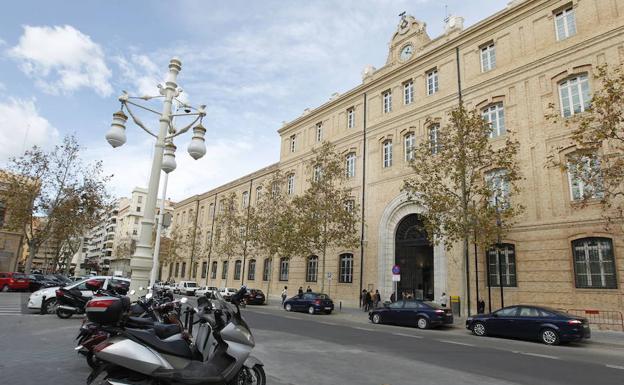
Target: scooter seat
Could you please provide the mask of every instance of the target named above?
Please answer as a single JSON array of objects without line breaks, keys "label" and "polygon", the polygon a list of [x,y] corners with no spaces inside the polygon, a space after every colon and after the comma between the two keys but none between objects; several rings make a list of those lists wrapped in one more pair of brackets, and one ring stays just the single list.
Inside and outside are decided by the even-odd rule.
[{"label": "scooter seat", "polygon": [[181,339],[177,339],[169,341],[164,341],[157,336],[154,332],[147,330],[125,328],[126,332],[137,339],[158,351],[163,353],[186,358],[191,359],[193,358],[193,354],[187,342]]},{"label": "scooter seat", "polygon": [[147,318],[135,317],[129,316],[126,323],[127,327],[134,328],[149,328],[153,327],[154,323],[153,319]]},{"label": "scooter seat", "polygon": [[182,332],[181,326],[174,324],[154,323],[153,328],[156,335],[157,336],[162,339],[166,339],[174,335]]}]

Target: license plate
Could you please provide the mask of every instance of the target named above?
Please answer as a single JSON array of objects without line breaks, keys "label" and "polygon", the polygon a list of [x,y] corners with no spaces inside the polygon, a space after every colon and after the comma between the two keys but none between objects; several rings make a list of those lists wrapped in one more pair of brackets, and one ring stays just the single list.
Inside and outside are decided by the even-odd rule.
[{"label": "license plate", "polygon": [[326,310],[330,310],[332,308],[330,307],[325,307]]},{"label": "license plate", "polygon": [[256,296],[257,299],[261,299],[264,297],[260,296]]}]

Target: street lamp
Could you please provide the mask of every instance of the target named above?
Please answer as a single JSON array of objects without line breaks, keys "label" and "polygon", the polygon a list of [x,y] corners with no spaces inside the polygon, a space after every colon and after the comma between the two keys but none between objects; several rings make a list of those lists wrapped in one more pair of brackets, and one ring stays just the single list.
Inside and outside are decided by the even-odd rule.
[{"label": "street lamp", "polygon": [[[137,126],[156,139],[147,195],[146,205],[135,252],[131,259],[131,289],[136,290],[140,287],[148,287],[149,279],[154,285],[156,267],[158,263],[158,246],[153,250],[151,245],[153,227],[155,223],[155,214],[161,170],[165,172],[165,183],[169,172],[173,171],[176,167],[175,154],[176,147],[173,143],[174,138],[185,133],[193,127],[193,137],[188,149],[189,154],[196,160],[200,158],[205,154],[206,150],[204,137],[206,130],[200,123],[206,114],[204,105],[195,108],[177,99],[182,91],[176,83],[177,74],[181,71],[182,62],[178,59],[174,58],[170,60],[164,87],[159,85],[160,95],[152,96],[131,97],[125,90],[119,98],[121,105],[121,110],[113,114],[113,119],[110,130],[106,134],[107,141],[114,148],[121,146],[126,142],[125,125],[129,116],[124,113],[124,108]],[[140,108],[159,116],[159,130],[157,134],[148,129],[138,117],[133,113],[131,106]],[[163,98],[163,107],[161,112],[139,104],[138,100],[148,101],[157,98]],[[181,128],[175,128],[173,119],[184,116],[195,118],[191,123]],[[165,184],[163,194],[156,244],[159,245],[160,234],[166,189]],[[183,113],[172,113],[173,100],[183,107]]]}]

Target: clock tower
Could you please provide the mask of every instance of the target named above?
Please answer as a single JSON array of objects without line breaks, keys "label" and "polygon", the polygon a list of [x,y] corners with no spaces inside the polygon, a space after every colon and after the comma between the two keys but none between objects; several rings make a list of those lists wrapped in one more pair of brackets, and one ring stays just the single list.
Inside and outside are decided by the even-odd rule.
[{"label": "clock tower", "polygon": [[431,40],[426,31],[426,23],[417,20],[404,12],[399,15],[401,18],[396,30],[389,45],[389,53],[386,65],[402,64],[416,57],[423,47]]}]

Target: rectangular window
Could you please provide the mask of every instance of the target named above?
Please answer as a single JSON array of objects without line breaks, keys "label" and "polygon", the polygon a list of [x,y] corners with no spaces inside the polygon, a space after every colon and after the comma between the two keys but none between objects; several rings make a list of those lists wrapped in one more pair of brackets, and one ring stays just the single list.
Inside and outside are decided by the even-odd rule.
[{"label": "rectangular window", "polygon": [[438,73],[437,69],[434,69],[426,73],[427,89],[427,95],[431,95],[435,94],[438,90]]},{"label": "rectangular window", "polygon": [[509,205],[510,185],[507,176],[507,171],[502,169],[487,172],[485,179],[491,194],[489,201],[491,207],[499,207],[503,209],[507,208]]},{"label": "rectangular window", "polygon": [[209,206],[209,214],[210,216],[214,216],[215,212],[214,202],[213,204],[212,202]]},{"label": "rectangular window", "polygon": [[318,270],[318,257],[314,256],[310,256],[308,259],[307,263],[306,274],[306,282],[317,282]]},{"label": "rectangular window", "polygon": [[573,160],[569,160],[567,164],[568,177],[571,194],[572,201],[579,201],[585,199],[604,198],[604,193],[600,171],[600,165],[598,159],[592,156],[575,156]]},{"label": "rectangular window", "polygon": [[391,91],[387,91],[383,93],[383,113],[387,113],[391,112],[392,108],[392,95]]},{"label": "rectangular window", "polygon": [[587,238],[578,240],[572,243],[574,258],[575,279],[577,288],[600,288],[613,289],[617,288],[615,268],[615,263],[613,251],[612,240],[607,238]]},{"label": "rectangular window", "polygon": [[134,220],[134,224],[139,224],[139,217],[135,217]]},{"label": "rectangular window", "polygon": [[138,196],[138,203],[141,204],[142,203],[142,199],[143,197],[142,196]]},{"label": "rectangular window", "polygon": [[217,270],[218,264],[215,260],[212,264],[211,273],[211,279],[216,279],[217,274]]},{"label": "rectangular window", "polygon": [[349,153],[346,157],[346,174],[347,178],[350,178],[355,177],[355,167],[356,157],[354,153]]},{"label": "rectangular window", "polygon": [[227,279],[228,271],[228,265],[229,265],[228,261],[223,261],[222,264],[222,279]]},{"label": "rectangular window", "polygon": [[141,207],[139,206],[137,206],[136,210],[137,212],[141,212]]},{"label": "rectangular window", "polygon": [[353,212],[355,204],[355,201],[352,199],[350,199],[345,201],[345,207],[346,211],[351,212]]},{"label": "rectangular window", "polygon": [[411,80],[405,83],[404,84],[404,104],[406,105],[411,104],[414,100],[414,88],[413,81]]},{"label": "rectangular window", "polygon": [[235,263],[234,280],[240,280],[241,277],[242,263],[239,259]]},{"label": "rectangular window", "polygon": [[192,271],[192,278],[196,278],[197,276],[198,264],[196,261],[194,264],[193,262]]},{"label": "rectangular window", "polygon": [[242,193],[242,206],[243,208],[247,208],[249,204],[249,193],[246,191]]},{"label": "rectangular window", "polygon": [[295,192],[295,175],[293,174],[289,174],[287,177],[287,191],[288,195],[293,195]]},{"label": "rectangular window", "polygon": [[179,262],[176,262],[175,265],[175,277],[178,277],[179,275]]},{"label": "rectangular window", "polygon": [[279,276],[279,280],[282,281],[288,281],[289,275],[289,259],[287,258],[281,258],[280,261]]},{"label": "rectangular window", "polygon": [[392,166],[392,141],[387,140],[383,144],[383,168],[387,168]]},{"label": "rectangular window", "polygon": [[555,23],[556,37],[558,41],[566,39],[576,34],[575,10],[571,6],[563,10],[555,13]]},{"label": "rectangular window", "polygon": [[262,187],[260,186],[256,188],[256,201],[257,203],[260,199],[262,195]]},{"label": "rectangular window", "polygon": [[186,267],[186,262],[182,262],[181,268],[180,277],[183,278],[185,277]]},{"label": "rectangular window", "polygon": [[561,108],[562,117],[568,117],[585,111],[590,105],[591,99],[587,74],[581,74],[577,76],[569,78],[559,83],[559,93]]},{"label": "rectangular window", "polygon": [[322,122],[320,122],[316,124],[316,142],[321,142],[323,138],[323,131]]},{"label": "rectangular window", "polygon": [[271,274],[271,260],[272,259],[266,258],[263,263],[263,281],[269,281]]},{"label": "rectangular window", "polygon": [[247,279],[252,281],[255,280],[255,273],[256,265],[256,261],[255,259],[251,259],[249,262],[248,271],[248,275]]},{"label": "rectangular window", "polygon": [[339,269],[339,282],[344,283],[352,283],[353,279],[353,254],[343,254],[340,256]]},{"label": "rectangular window", "polygon": [[205,278],[207,277],[208,267],[208,263],[206,262],[202,262],[201,278]]},{"label": "rectangular window", "polygon": [[352,129],[350,128],[354,128],[355,124],[355,113],[354,108],[349,108],[347,111],[347,128]]},{"label": "rectangular window", "polygon": [[315,182],[319,182],[321,180],[322,174],[322,169],[320,165],[315,165],[313,171],[313,179]]},{"label": "rectangular window", "polygon": [[408,162],[412,161],[414,159],[415,143],[415,137],[414,133],[409,133],[405,135],[404,140],[405,157],[405,161]]},{"label": "rectangular window", "polygon": [[432,155],[436,155],[439,152],[440,148],[440,142],[439,133],[440,125],[438,124],[434,124],[429,127],[429,142],[431,153]]},{"label": "rectangular window", "polygon": [[296,135],[292,135],[290,138],[290,152],[293,153],[296,151]]},{"label": "rectangular window", "polygon": [[204,214],[205,208],[206,207],[202,206],[200,208],[198,220],[199,223],[202,224],[204,219]]},{"label": "rectangular window", "polygon": [[494,43],[490,43],[480,48],[481,58],[481,68],[482,72],[486,72],[491,70],[495,68],[496,64],[496,52]]},{"label": "rectangular window", "polygon": [[517,287],[516,274],[515,246],[511,244],[502,244],[497,247],[491,248],[488,252],[489,286],[493,287],[494,286],[499,287],[501,275],[499,272],[502,271],[502,281],[504,287]]},{"label": "rectangular window", "polygon": [[504,135],[506,131],[505,126],[505,121],[503,103],[497,103],[485,108],[482,112],[482,117],[486,122],[490,123],[491,129],[489,136],[491,138],[495,138]]}]

